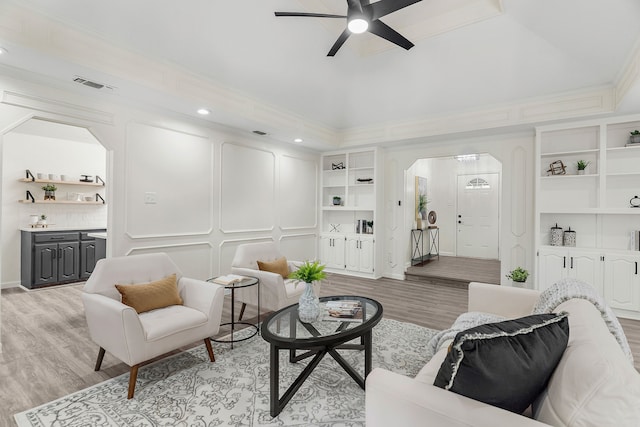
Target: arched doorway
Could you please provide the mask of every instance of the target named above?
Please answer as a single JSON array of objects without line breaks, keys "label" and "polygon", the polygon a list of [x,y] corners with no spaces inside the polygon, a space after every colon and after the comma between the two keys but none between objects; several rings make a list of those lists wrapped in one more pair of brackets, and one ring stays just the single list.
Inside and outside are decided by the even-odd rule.
[{"label": "arched doorway", "polygon": [[[105,148],[87,128],[35,118],[30,118],[2,134],[2,215],[0,223],[0,242],[2,253],[0,273],[0,282],[3,288],[18,286],[21,280],[20,261],[20,229],[30,227],[31,215],[46,216],[49,229],[92,228],[101,229],[107,227],[108,217],[107,205],[100,203],[100,198],[107,200],[105,187],[86,185],[74,185],[86,176],[95,182],[97,176],[108,183],[107,170],[107,153]],[[32,201],[29,196],[42,200],[43,196],[43,183],[19,181],[25,177],[27,169],[37,180],[48,180],[56,182],[55,203],[18,203],[19,199]]]}]

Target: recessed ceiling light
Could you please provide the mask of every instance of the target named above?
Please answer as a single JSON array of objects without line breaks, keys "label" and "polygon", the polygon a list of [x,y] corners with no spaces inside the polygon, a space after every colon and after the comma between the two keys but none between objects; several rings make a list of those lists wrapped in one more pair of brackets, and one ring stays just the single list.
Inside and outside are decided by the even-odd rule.
[{"label": "recessed ceiling light", "polygon": [[299,143],[303,142],[304,141],[300,138],[296,138],[295,137],[294,142]]},{"label": "recessed ceiling light", "polygon": [[206,115],[210,114],[210,112],[209,110],[204,108],[201,108],[197,110],[197,113],[201,115]]}]

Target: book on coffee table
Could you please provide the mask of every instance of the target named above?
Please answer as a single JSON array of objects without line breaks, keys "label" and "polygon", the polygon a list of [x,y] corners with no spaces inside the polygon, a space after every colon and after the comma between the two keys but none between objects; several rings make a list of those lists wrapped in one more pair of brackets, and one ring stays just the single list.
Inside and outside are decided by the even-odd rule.
[{"label": "book on coffee table", "polygon": [[333,301],[328,301],[325,305],[325,312],[322,320],[348,322],[362,322],[363,319],[362,314],[362,307],[359,301],[355,300],[337,300]]}]

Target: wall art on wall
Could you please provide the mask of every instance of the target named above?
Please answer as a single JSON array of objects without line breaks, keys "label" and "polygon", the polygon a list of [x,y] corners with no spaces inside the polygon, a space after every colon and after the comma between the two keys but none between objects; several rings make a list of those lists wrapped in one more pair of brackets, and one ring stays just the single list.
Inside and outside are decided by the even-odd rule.
[{"label": "wall art on wall", "polygon": [[417,176],[415,178],[415,208],[417,228],[421,228],[422,220],[427,220],[427,179],[423,177]]}]

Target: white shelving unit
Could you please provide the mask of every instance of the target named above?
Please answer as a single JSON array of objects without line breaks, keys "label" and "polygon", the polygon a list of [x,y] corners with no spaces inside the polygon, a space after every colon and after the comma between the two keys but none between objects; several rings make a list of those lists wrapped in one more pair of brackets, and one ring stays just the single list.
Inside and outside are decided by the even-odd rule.
[{"label": "white shelving unit", "polygon": [[[535,275],[536,286],[543,291],[562,277],[576,277],[590,284],[600,293],[619,316],[640,319],[640,286],[635,286],[640,280],[640,253],[632,247],[632,232],[640,229],[640,208],[631,208],[629,201],[635,196],[640,196],[640,147],[624,147],[629,141],[629,132],[640,128],[640,115],[540,127],[536,131],[536,207],[535,218],[536,246],[538,258]],[[569,227],[577,232],[577,247],[550,246],[550,228],[556,224],[565,229]],[[566,175],[548,175],[550,164],[560,159],[566,167]],[[590,162],[585,175],[577,175],[576,164],[579,159]]]},{"label": "white shelving unit", "polygon": [[[381,198],[378,194],[380,187],[380,170],[378,149],[368,149],[328,153],[322,156],[320,257],[330,271],[367,277],[378,277],[376,263],[381,259],[378,255],[380,248],[376,247],[375,241],[377,226],[381,222],[379,218]],[[334,205],[333,201],[336,196],[341,198],[341,205]]]}]

